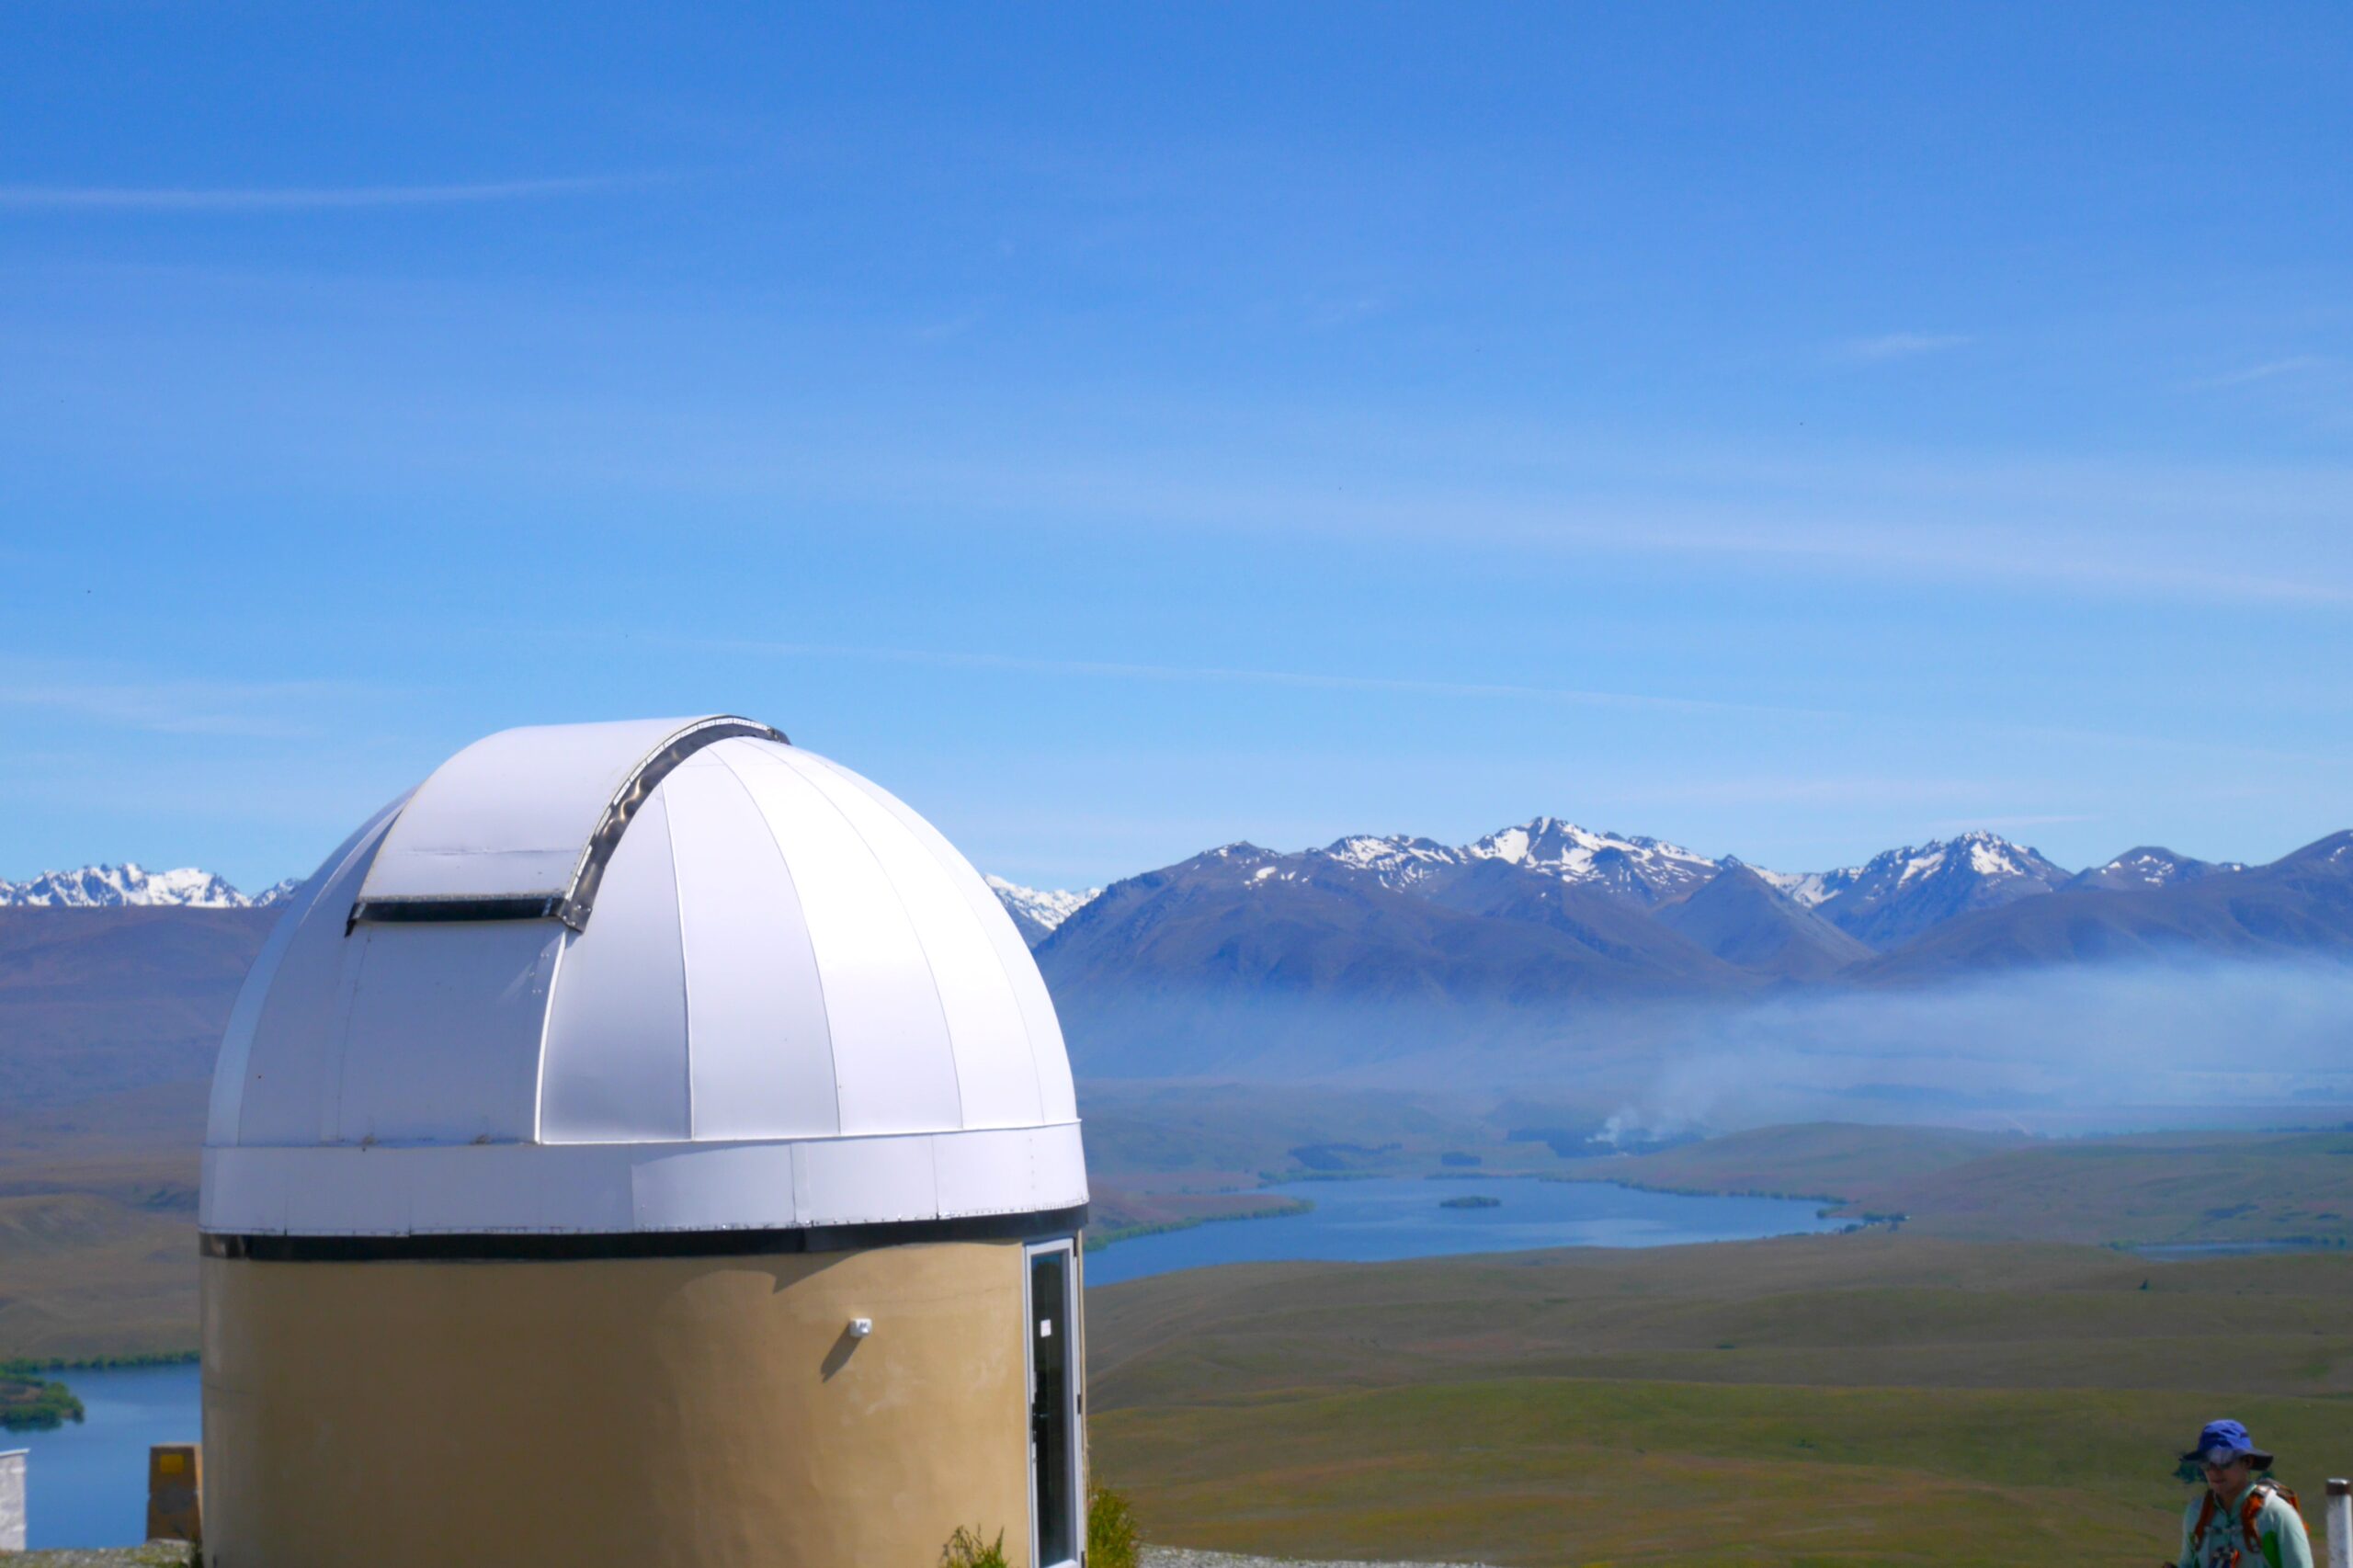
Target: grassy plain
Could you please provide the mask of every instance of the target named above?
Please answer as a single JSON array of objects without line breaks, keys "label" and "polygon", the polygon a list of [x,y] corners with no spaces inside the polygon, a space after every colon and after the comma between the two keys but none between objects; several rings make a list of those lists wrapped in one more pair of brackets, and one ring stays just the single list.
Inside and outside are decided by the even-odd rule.
[{"label": "grassy plain", "polygon": [[2200,1245],[2266,1242],[2353,1245],[2353,1127],[2302,1131],[2186,1131],[2056,1141],[1927,1128],[1813,1124],[1756,1130],[1623,1160],[1584,1163],[1563,1173],[1571,1178],[1620,1180],[1679,1191],[1757,1193],[1840,1199],[1847,1213],[1904,1214],[1914,1230],[1974,1239],[2025,1239],[2140,1245]]},{"label": "grassy plain", "polygon": [[2069,1562],[2147,1564],[2169,1552],[2184,1493],[2170,1477],[2172,1456],[2206,1418],[2235,1414],[2283,1452],[2282,1476],[2308,1496],[2353,1461],[2353,1258],[2324,1254],[2154,1265],[2104,1250],[1869,1233],[1645,1252],[1563,1252],[1369,1266],[1279,1265],[1193,1271],[1089,1294],[1094,1453],[1105,1480],[1131,1491],[1154,1537],[1206,1547],[1327,1556],[1479,1558],[1507,1563],[1761,1563]]},{"label": "grassy plain", "polygon": [[188,1351],[197,1342],[196,1208],[203,1103],[202,1085],[178,1083],[99,1096],[16,1113],[0,1129],[0,1355],[45,1360]]},{"label": "grassy plain", "polygon": [[[1468,1174],[1631,1181],[1680,1191],[1770,1193],[1820,1199],[1853,1214],[1906,1213],[1906,1231],[1983,1239],[2191,1244],[2297,1238],[2336,1246],[2353,1243],[2353,1131],[2293,1133],[2179,1133],[2114,1139],[2039,1140],[2014,1134],[1839,1124],[1764,1129],[1626,1159],[1564,1159],[1527,1127],[1561,1119],[1558,1110],[1386,1091],[1261,1085],[1087,1085],[1083,1095],[1097,1232],[1159,1228],[1280,1210],[1280,1200],[1256,1190],[1267,1179],[1365,1174]],[[188,1350],[195,1344],[196,1274],[192,1236],[205,1085],[184,1080],[30,1106],[0,1120],[0,1357],[73,1358]]]}]

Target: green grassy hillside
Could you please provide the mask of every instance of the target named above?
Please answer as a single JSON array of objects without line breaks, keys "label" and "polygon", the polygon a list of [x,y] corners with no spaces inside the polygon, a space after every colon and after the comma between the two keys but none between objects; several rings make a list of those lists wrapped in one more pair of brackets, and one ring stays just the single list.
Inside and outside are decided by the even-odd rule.
[{"label": "green grassy hillside", "polygon": [[1482,1558],[1500,1562],[1754,1563],[2068,1562],[2145,1564],[2165,1554],[2183,1498],[2171,1457],[2213,1415],[2238,1415],[2283,1452],[2283,1477],[2310,1496],[2353,1455],[2353,1257],[2290,1256],[2154,1265],[2097,1249],[1971,1244],[1879,1233],[1631,1253],[1571,1252],[1372,1266],[1289,1265],[1217,1269],[1109,1288],[1089,1295],[1095,1454],[1106,1480],[1131,1490],[1157,1538],[1214,1548],[1359,1556]]},{"label": "green grassy hillside", "polygon": [[200,1085],[171,1084],[24,1111],[0,1131],[0,1356],[50,1359],[189,1350],[197,1344],[196,1208],[203,1103]]},{"label": "green grassy hillside", "polygon": [[1760,1130],[1621,1161],[1592,1163],[1564,1174],[1574,1179],[1615,1179],[1683,1191],[1772,1193],[1840,1199],[1848,1213],[1903,1214],[1915,1230],[1976,1239],[2028,1239],[2141,1245],[2290,1241],[2336,1246],[2353,1244],[2353,1129],[2300,1132],[2174,1132],[2100,1139],[2036,1140],[1935,1129],[1819,1124]]},{"label": "green grassy hillside", "polygon": [[2032,1143],[2025,1135],[1930,1127],[1909,1127],[1834,1122],[1770,1127],[1743,1131],[1629,1158],[1593,1162],[1566,1173],[1578,1178],[1624,1181],[1670,1190],[1844,1199],[1885,1188],[1894,1183],[1929,1177],[1984,1157]]}]

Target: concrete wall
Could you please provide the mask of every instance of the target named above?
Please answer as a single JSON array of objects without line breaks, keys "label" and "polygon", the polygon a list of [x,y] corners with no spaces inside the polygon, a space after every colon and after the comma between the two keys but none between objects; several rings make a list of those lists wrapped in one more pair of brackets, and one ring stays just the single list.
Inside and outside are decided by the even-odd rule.
[{"label": "concrete wall", "polygon": [[[1023,1248],[1017,1243],[949,1243],[828,1255],[549,1263],[263,1263],[207,1259],[203,1265],[206,1530],[210,1561],[222,1568],[415,1568],[415,1564],[600,1563],[709,1568],[931,1568],[957,1525],[1004,1531],[1010,1562],[1027,1564],[1029,1546]],[[871,1337],[852,1341],[846,1327],[854,1315],[873,1319]]]},{"label": "concrete wall", "polygon": [[0,1453],[0,1551],[21,1551],[27,1549],[27,1469],[28,1450],[17,1449]]}]

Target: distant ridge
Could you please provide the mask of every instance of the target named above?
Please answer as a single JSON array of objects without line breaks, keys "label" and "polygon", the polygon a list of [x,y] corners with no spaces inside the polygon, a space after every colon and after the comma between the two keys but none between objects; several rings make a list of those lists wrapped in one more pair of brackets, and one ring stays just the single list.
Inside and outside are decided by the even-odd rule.
[{"label": "distant ridge", "polygon": [[[2050,891],[2068,881],[2068,873],[2031,849],[1984,830],[1885,852],[1859,866],[1817,872],[1776,871],[1727,857],[1718,859],[1653,836],[1589,829],[1547,814],[1454,846],[1424,836],[1355,835],[1288,856],[1304,867],[1312,864],[1360,873],[1392,892],[1460,887],[1463,868],[1486,863],[1512,868],[1654,912],[1688,899],[1735,864],[1779,894],[1785,905],[1817,911],[1829,925],[1873,949],[1891,948],[1953,915]],[[994,877],[987,879],[1034,949],[1104,891],[1062,892],[1024,888]],[[1802,944],[1819,950],[1842,950],[1815,937]],[[2136,850],[2128,855],[2168,855],[2167,851]]]},{"label": "distant ridge", "polygon": [[67,908],[179,907],[184,908],[237,908],[266,907],[284,901],[300,884],[299,879],[287,879],[250,897],[219,876],[192,867],[152,873],[134,862],[88,865],[74,870],[50,870],[20,883],[0,880],[0,907]]},{"label": "distant ridge", "polygon": [[1292,1072],[1370,1069],[1443,1043],[1641,1051],[1642,1031],[1672,1009],[1734,1005],[1790,991],[1911,987],[2054,967],[2245,959],[2353,960],[2353,834],[2336,834],[2264,867],[2189,874],[2156,869],[2157,851],[2117,858],[2141,873],[2124,887],[2081,881],[2034,849],[1981,831],[1890,851],[1847,871],[1797,877],[1625,840],[1599,848],[1557,835],[1571,853],[1543,854],[1540,834],[1489,835],[1487,855],[1423,838],[1354,836],[1322,849],[1284,852],[1237,843],[1113,884],[1070,914],[1035,949],[1083,1070],[1104,1076],[1184,1075],[1278,1062]]},{"label": "distant ridge", "polygon": [[2067,881],[2070,874],[2032,849],[1981,829],[1921,846],[1885,851],[1855,870],[1830,874],[1824,882],[1839,884],[1817,907],[1825,920],[1874,949],[1893,949],[1952,917],[2050,892]]},{"label": "distant ridge", "polygon": [[1081,892],[1031,889],[989,874],[983,880],[1014,920],[1026,943],[1033,949],[1078,909],[1100,894],[1100,887]]},{"label": "distant ridge", "polygon": [[1729,858],[1719,872],[1688,898],[1659,910],[1657,918],[1725,961],[1775,979],[1818,982],[1871,956],[1871,949],[1752,869]]},{"label": "distant ridge", "polygon": [[2100,866],[2083,870],[2064,885],[2068,888],[2100,887],[2125,891],[2146,891],[2221,873],[2235,873],[2248,869],[2243,862],[2208,862],[2189,858],[2161,846],[2143,846],[2131,849]]},{"label": "distant ridge", "polygon": [[2339,832],[2262,866],[2176,877],[2139,886],[2077,881],[2049,894],[1959,916],[1843,975],[1857,983],[1921,983],[2035,968],[2139,960],[2166,961],[2195,956],[2234,958],[2317,957],[2353,960],[2353,832]]},{"label": "distant ridge", "polygon": [[1720,862],[1656,838],[1590,830],[1547,815],[1500,830],[1457,848],[1424,837],[1354,835],[1304,853],[1372,873],[1387,887],[1404,888],[1438,876],[1446,869],[1489,860],[1523,869],[1574,885],[1586,886],[1649,906],[1686,894],[1714,876]]}]

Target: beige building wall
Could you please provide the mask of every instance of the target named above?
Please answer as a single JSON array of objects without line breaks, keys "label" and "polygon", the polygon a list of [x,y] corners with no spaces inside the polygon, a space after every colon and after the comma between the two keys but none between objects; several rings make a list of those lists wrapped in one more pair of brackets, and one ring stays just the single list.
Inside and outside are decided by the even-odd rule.
[{"label": "beige building wall", "polygon": [[[1017,1242],[953,1242],[835,1254],[565,1262],[203,1262],[207,1560],[220,1568],[368,1568],[621,1564],[635,1568],[932,1568],[957,1525],[1004,1533],[1009,1562],[1030,1561],[1024,1247]],[[854,1316],[874,1320],[870,1338],[848,1337]]]}]

